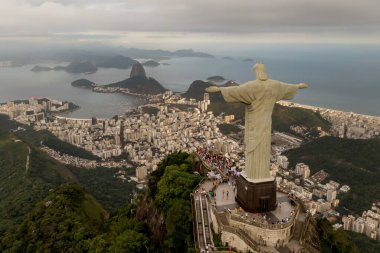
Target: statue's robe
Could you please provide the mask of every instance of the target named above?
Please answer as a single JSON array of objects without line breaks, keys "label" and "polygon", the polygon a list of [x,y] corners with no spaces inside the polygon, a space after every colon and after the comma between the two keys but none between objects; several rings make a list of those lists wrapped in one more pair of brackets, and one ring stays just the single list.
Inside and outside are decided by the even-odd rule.
[{"label": "statue's robe", "polygon": [[246,148],[245,155],[245,173],[248,178],[253,179],[259,179],[270,178],[271,135],[272,113],[275,103],[280,100],[287,99],[291,99],[295,96],[298,89],[297,85],[291,85],[283,83],[279,81],[269,79],[264,81],[260,80],[250,81],[240,86],[226,87],[221,87],[221,92],[226,102],[241,102],[246,104],[245,113],[245,135],[244,140]]}]

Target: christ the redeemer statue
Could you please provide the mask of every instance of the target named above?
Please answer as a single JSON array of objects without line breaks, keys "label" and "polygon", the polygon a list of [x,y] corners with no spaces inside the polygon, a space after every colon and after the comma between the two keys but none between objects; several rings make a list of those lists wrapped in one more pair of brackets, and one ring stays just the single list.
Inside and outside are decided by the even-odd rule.
[{"label": "christ the redeemer statue", "polygon": [[308,88],[308,85],[303,83],[297,84],[288,84],[278,81],[269,79],[264,64],[255,64],[253,68],[256,75],[256,80],[250,81],[242,85],[230,87],[222,87],[212,86],[206,89],[207,92],[221,92],[226,102],[240,102],[246,104],[245,115],[245,134],[244,141],[246,146],[245,157],[245,176],[253,181],[270,179],[271,132],[272,119],[271,119],[274,106],[277,101],[285,99],[290,100],[295,96],[298,89]]}]

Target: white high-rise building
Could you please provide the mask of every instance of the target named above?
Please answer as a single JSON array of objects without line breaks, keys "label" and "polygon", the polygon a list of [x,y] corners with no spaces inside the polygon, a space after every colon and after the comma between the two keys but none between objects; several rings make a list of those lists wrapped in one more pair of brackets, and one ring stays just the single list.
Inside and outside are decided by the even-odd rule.
[{"label": "white high-rise building", "polygon": [[211,104],[208,102],[210,101],[209,97],[209,93],[204,93],[204,99],[203,102],[204,100],[207,104]]},{"label": "white high-rise building", "polygon": [[336,198],[336,191],[334,190],[328,190],[327,193],[327,201],[330,202],[334,201]]},{"label": "white high-rise building", "polygon": [[304,168],[303,175],[302,175],[304,179],[311,177],[310,176],[310,170],[308,166]]},{"label": "white high-rise building", "polygon": [[310,175],[310,171],[309,166],[303,163],[299,163],[295,165],[297,166],[296,167],[295,170],[296,174],[301,175],[304,179],[309,177]]},{"label": "white high-rise building", "polygon": [[343,224],[343,229],[346,230],[351,230],[353,225],[353,223],[355,219],[355,217],[351,215],[347,216],[343,216],[342,220]]},{"label": "white high-rise building", "polygon": [[358,218],[358,219],[353,222],[353,225],[352,230],[355,232],[360,233],[364,233],[365,227],[365,220],[361,217]]}]

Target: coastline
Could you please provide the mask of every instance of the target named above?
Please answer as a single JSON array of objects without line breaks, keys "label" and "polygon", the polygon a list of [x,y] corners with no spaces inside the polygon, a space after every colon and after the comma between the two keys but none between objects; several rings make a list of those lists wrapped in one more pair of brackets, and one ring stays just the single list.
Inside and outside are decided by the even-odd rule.
[{"label": "coastline", "polygon": [[[380,125],[380,116],[371,115],[345,111],[334,109],[323,107],[309,105],[297,103],[285,101],[279,101],[278,104],[288,107],[294,107],[312,110],[312,111],[317,112],[327,112],[339,114],[344,114],[347,116],[352,115],[370,120],[379,121]],[[161,94],[153,95],[149,95],[129,92],[127,91],[96,91],[92,90],[92,92],[99,93],[116,93],[128,95],[144,99],[144,103],[129,110],[133,110],[141,106],[149,105],[150,103],[149,99],[156,96]],[[67,117],[60,115],[54,115],[58,118],[61,118],[77,120],[90,120],[92,116],[89,116],[89,118],[75,118]],[[73,110],[69,110],[62,112],[56,114],[63,114],[72,112],[81,108],[79,106]],[[107,118],[98,118],[101,119],[109,119]]]},{"label": "coastline", "polygon": [[295,107],[313,110],[314,111],[327,111],[339,113],[344,114],[350,114],[375,120],[379,120],[380,122],[380,116],[364,114],[353,112],[346,111],[317,106],[308,105],[297,103],[285,101],[279,101],[278,103],[281,105],[289,107]]},{"label": "coastline", "polygon": [[123,88],[104,88],[100,86],[94,86],[91,91],[95,93],[117,93],[124,94],[132,96],[141,98],[145,98],[147,99],[152,96],[157,96],[155,95],[143,94],[139,93],[135,93],[131,92],[127,89]]}]

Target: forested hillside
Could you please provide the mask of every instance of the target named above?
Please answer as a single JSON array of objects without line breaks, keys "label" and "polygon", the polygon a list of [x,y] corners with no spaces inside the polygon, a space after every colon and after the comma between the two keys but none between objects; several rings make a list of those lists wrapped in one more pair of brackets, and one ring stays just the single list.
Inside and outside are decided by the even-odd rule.
[{"label": "forested hillside", "polygon": [[46,155],[35,148],[19,140],[16,136],[0,130],[0,233],[10,225],[19,223],[22,219],[32,208],[36,202],[47,196],[48,192],[61,184],[68,181],[76,181],[75,177],[66,167],[51,159]]},{"label": "forested hillside", "polygon": [[342,184],[347,184],[351,187],[351,191],[346,194],[340,196],[341,201],[340,205],[342,212],[347,212],[345,208],[354,213],[360,213],[370,208],[373,201],[380,199],[380,139],[359,140],[347,139],[343,139],[332,137],[323,137],[306,144],[297,149],[291,150],[285,153],[290,162],[290,167],[294,167],[296,163],[302,162],[309,165],[312,174],[322,169],[326,171],[330,174],[329,179],[336,181]]},{"label": "forested hillside", "polygon": [[[154,252],[193,252],[192,217],[189,194],[199,181],[201,176],[193,174],[192,156],[185,153],[174,153],[163,160],[150,178],[148,189],[136,197],[132,204],[128,204],[134,185],[118,182],[109,172],[114,173],[115,169],[100,168],[92,170],[86,170],[63,165],[50,158],[32,145],[22,141],[14,134],[1,130],[0,135],[0,252]],[[162,218],[161,226],[162,230],[154,231],[155,222],[149,218],[153,212]],[[112,193],[120,199],[114,203]],[[155,238],[154,233],[160,233],[163,237]],[[104,205],[100,204],[96,198],[99,198]]]}]

